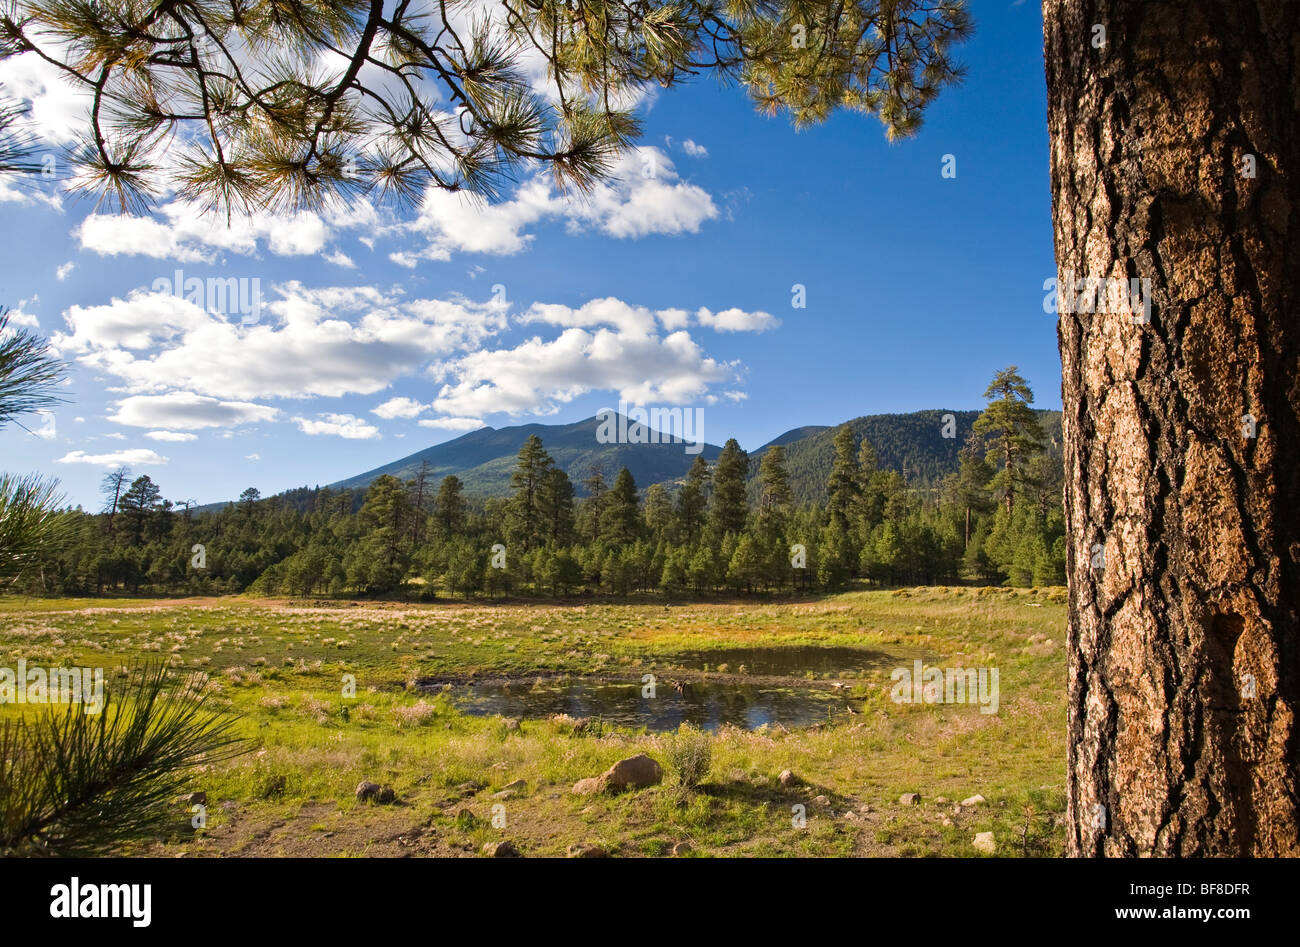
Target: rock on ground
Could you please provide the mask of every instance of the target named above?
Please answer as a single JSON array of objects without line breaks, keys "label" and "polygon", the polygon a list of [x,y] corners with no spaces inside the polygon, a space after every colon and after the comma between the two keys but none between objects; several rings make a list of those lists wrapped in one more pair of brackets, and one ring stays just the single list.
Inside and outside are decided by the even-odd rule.
[{"label": "rock on ground", "polygon": [[662,780],[662,768],[660,764],[645,754],[640,754],[617,762],[601,776],[602,788],[616,790],[632,787],[642,787],[659,784]]},{"label": "rock on ground", "polygon": [[899,803],[903,805],[919,805],[921,801],[921,797],[919,793],[906,793],[899,797]]},{"label": "rock on ground", "polygon": [[991,854],[996,851],[996,845],[992,831],[977,833],[972,843],[974,848],[979,851]]},{"label": "rock on ground", "polygon": [[571,793],[585,795],[607,792],[615,792],[629,788],[637,788],[659,784],[662,780],[663,772],[660,764],[645,754],[640,754],[617,762],[601,775],[580,780],[572,786]]}]

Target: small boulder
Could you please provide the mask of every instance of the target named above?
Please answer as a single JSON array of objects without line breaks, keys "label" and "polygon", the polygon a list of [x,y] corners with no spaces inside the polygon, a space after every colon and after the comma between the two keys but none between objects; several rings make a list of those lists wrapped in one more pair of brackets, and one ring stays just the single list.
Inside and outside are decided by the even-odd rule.
[{"label": "small boulder", "polygon": [[662,781],[662,768],[658,762],[644,754],[639,754],[616,763],[600,777],[602,789],[617,790],[655,785]]},{"label": "small boulder", "polygon": [[492,794],[492,799],[507,800],[514,798],[518,795],[518,790],[506,789]]},{"label": "small boulder", "polygon": [[790,769],[785,769],[778,775],[778,780],[782,786],[789,787],[797,785],[799,781],[797,776]]},{"label": "small boulder", "polygon": [[975,807],[987,801],[985,799],[981,794],[976,794],[961,801],[960,805],[965,808]]},{"label": "small boulder", "polygon": [[511,841],[506,840],[502,841],[485,843],[482,848],[482,852],[488,857],[500,858],[509,857],[520,857],[520,853]]},{"label": "small boulder", "polygon": [[381,788],[378,784],[368,781],[363,780],[357,786],[355,792],[355,796],[358,801],[368,801],[378,794]]},{"label": "small boulder", "polygon": [[602,858],[607,857],[607,854],[601,846],[593,844],[579,843],[568,846],[566,854],[569,858]]},{"label": "small boulder", "polygon": [[921,797],[919,793],[906,793],[899,797],[899,803],[902,805],[919,805],[921,801]]},{"label": "small boulder", "polygon": [[996,845],[992,831],[985,832],[977,833],[973,840],[973,847],[978,851],[989,854],[993,854],[996,850]]},{"label": "small boulder", "polygon": [[830,801],[828,797],[824,795],[818,795],[813,799],[814,804],[820,807],[824,807],[828,806]]},{"label": "small boulder", "polygon": [[518,779],[502,787],[502,791],[512,791],[521,793],[525,791],[527,787],[526,779]]}]

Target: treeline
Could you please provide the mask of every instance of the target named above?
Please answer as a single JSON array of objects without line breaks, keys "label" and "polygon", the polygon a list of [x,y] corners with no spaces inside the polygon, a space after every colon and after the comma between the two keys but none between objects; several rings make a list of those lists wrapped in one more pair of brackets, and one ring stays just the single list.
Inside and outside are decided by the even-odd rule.
[{"label": "treeline", "polygon": [[[965,439],[980,411],[923,410],[904,414],[868,415],[847,422],[856,437],[870,442],[881,470],[899,470],[910,487],[938,487],[949,473],[957,469]],[[786,445],[786,461],[797,505],[826,503],[829,472],[834,460],[837,427],[808,433]],[[1043,438],[1042,463],[1063,464],[1059,411],[1034,410]],[[757,497],[757,477],[751,477],[750,496]]]},{"label": "treeline", "polygon": [[880,586],[973,582],[1025,585],[1063,584],[1065,556],[1060,464],[1046,454],[1029,387],[1013,367],[999,372],[985,394],[989,404],[967,429],[958,470],[935,485],[910,484],[896,471],[879,469],[875,446],[846,425],[836,430],[824,503],[796,505],[784,448],[770,447],[757,464],[757,489],[746,490],[752,461],[732,438],[712,465],[699,456],[682,481],[640,489],[625,467],[611,478],[599,467],[588,472],[579,491],[534,434],[520,447],[508,497],[468,500],[456,475],[435,483],[424,468],[408,481],[381,475],[359,499],[352,491],[304,490],[265,500],[252,487],[221,511],[200,513],[165,500],[152,478],[115,470],[104,479],[104,513],[66,512],[62,540],[45,548],[25,582],[31,592],[78,594],[120,592],[160,594],[239,592],[304,596],[457,595],[694,594],[843,589],[856,579]]}]

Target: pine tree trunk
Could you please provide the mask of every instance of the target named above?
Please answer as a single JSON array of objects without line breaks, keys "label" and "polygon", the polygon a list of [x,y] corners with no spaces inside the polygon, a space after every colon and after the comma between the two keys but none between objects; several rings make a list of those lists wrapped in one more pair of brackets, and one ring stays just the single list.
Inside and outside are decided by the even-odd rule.
[{"label": "pine tree trunk", "polygon": [[[1045,47],[1057,274],[1150,280],[1150,322],[1136,325],[1128,312],[1061,312],[1069,586],[1069,852],[1082,856],[1298,854],[1300,661],[1297,602],[1300,597],[1300,313],[1300,196],[1297,192],[1300,4],[1278,0],[1044,0]],[[1097,24],[1105,26],[1105,47],[1092,45]]]}]

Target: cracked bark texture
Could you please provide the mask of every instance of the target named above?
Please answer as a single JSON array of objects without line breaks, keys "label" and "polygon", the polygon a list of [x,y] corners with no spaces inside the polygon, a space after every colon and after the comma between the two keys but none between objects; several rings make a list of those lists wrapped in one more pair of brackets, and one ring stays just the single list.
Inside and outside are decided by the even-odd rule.
[{"label": "cracked bark texture", "polygon": [[[1136,324],[1128,312],[1061,312],[1058,331],[1062,358],[1070,605],[1069,652],[1068,851],[1081,856],[1299,855],[1297,774],[1300,679],[1297,601],[1300,597],[1300,212],[1297,103],[1300,99],[1300,3],[1271,0],[1045,0],[1043,6],[1057,276],[1149,278],[1152,304],[1149,324]],[[1256,437],[1245,437],[1243,415],[1256,418]],[[1105,47],[1093,46],[1094,25],[1105,26]],[[1255,156],[1256,177],[1243,175],[1245,155]],[[1096,543],[1104,543],[1104,564],[1093,568]]]}]

